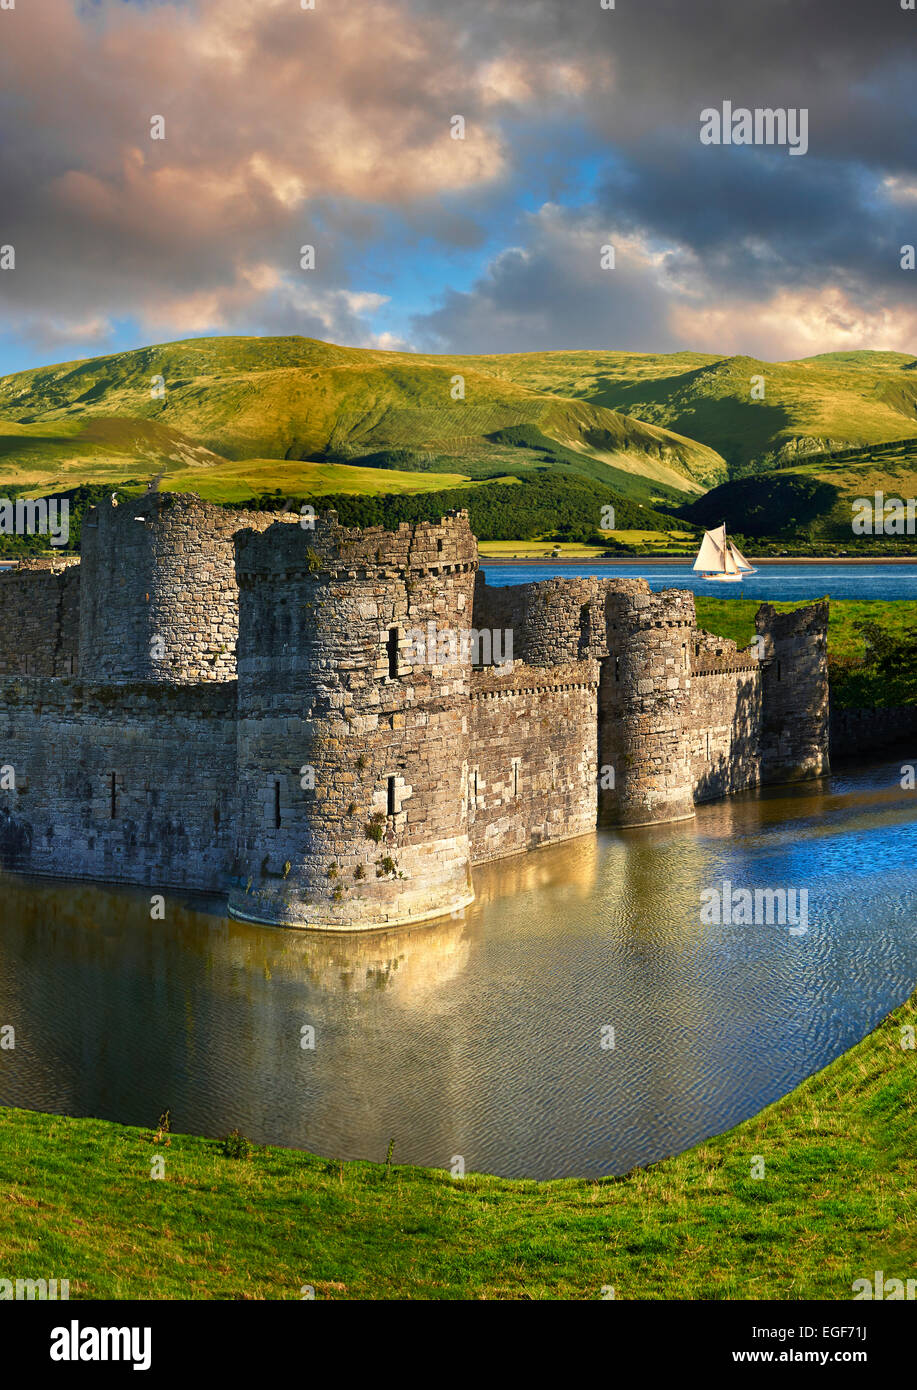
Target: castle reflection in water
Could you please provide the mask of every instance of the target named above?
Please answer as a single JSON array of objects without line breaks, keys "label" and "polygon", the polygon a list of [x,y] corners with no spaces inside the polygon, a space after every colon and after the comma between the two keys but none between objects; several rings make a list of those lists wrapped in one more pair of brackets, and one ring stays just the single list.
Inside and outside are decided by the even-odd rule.
[{"label": "castle reflection in water", "polygon": [[[0,1021],[16,1026],[16,1047],[0,1068],[0,1103],[150,1127],[167,1107],[175,1130],[220,1137],[236,1127],[258,1142],[283,1143],[335,1158],[383,1159],[393,1137],[395,1160],[448,1168],[459,1154],[468,1169],[536,1177],[620,1172],[677,1151],[754,1113],[857,1040],[913,987],[917,931],[917,826],[912,794],[900,790],[894,767],[747,794],[700,808],[696,821],[589,835],[476,869],[474,904],[423,926],[348,935],[292,932],[228,920],[219,900],[167,898],[164,920],[153,919],[148,891],[4,878],[0,898]],[[806,885],[810,896],[810,932],[798,940],[774,926],[703,925],[700,892],[723,879],[749,886]],[[615,1049],[600,1042],[611,1024]]]}]

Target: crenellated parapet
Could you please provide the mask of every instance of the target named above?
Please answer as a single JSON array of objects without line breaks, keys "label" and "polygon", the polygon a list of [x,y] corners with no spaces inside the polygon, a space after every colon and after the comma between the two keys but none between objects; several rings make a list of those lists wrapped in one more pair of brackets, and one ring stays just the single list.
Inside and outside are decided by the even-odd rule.
[{"label": "crenellated parapet", "polygon": [[12,674],[61,677],[75,674],[79,668],[80,563],[76,557],[31,557],[14,568],[0,571],[0,676]]},{"label": "crenellated parapet", "polygon": [[734,641],[698,629],[695,633],[692,661],[692,675],[696,677],[722,675],[734,672],[752,672],[760,670],[760,655],[758,645],[754,643],[741,650]]},{"label": "crenellated parapet", "polygon": [[473,574],[477,569],[477,545],[464,510],[449,514],[438,523],[403,523],[393,531],[380,526],[363,529],[342,527],[334,510],[318,515],[308,527],[297,518],[295,527],[283,522],[256,528],[256,534],[248,534],[242,526],[237,526],[236,574],[241,585],[251,577],[305,573],[340,579],[409,580],[413,578],[436,578],[448,574]]},{"label": "crenellated parapet", "polygon": [[598,659],[607,653],[604,606],[605,581],[594,577],[564,577],[520,585],[488,586],[484,574],[478,574],[474,598],[475,627],[512,631],[514,656],[532,666],[547,667],[583,660]]}]

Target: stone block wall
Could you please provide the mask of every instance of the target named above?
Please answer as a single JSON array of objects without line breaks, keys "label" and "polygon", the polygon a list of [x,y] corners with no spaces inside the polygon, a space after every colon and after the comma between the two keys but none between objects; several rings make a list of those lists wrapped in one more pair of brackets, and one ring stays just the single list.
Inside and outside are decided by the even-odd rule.
[{"label": "stone block wall", "polygon": [[692,669],[689,734],[694,802],[700,803],[758,785],[761,777],[760,748],[762,721],[762,673],[754,645],[743,651],[738,651],[734,642],[698,630],[695,635]]},{"label": "stone block wall", "polygon": [[238,633],[238,594],[235,576],[234,535],[243,527],[262,529],[277,521],[271,514],[239,511],[206,504],[193,495],[152,492],[117,505],[109,502],[92,509],[83,523],[80,610],[81,674],[96,682],[159,682],[173,684],[232,681],[236,672],[235,650]]},{"label": "stone block wall", "polygon": [[691,659],[696,625],[693,593],[671,589],[652,594],[644,580],[617,581],[605,591],[609,655],[602,661],[599,694],[599,756],[601,765],[613,771],[614,785],[601,788],[599,812],[603,824],[636,825],[687,818],[694,815],[692,760],[688,735],[691,703]]},{"label": "stone block wall", "polygon": [[513,658],[540,668],[599,658],[607,654],[604,594],[607,585],[614,582],[592,577],[567,577],[514,586],[488,586],[484,575],[478,573],[474,598],[474,626],[479,629],[513,630]]},{"label": "stone block wall", "polygon": [[472,674],[468,786],[469,830],[473,862],[481,862],[595,831],[597,807],[597,712],[598,664],[592,660],[545,670],[518,664],[512,671],[477,671]]},{"label": "stone block wall", "polygon": [[762,782],[776,783],[824,775],[829,769],[829,696],[827,654],[828,601],[824,601],[799,609],[778,613],[771,604],[763,604],[755,616],[763,663],[761,755]]},{"label": "stone block wall", "polygon": [[42,676],[65,676],[77,674],[79,666],[80,563],[78,559],[69,557],[36,557],[12,569],[0,571],[0,676],[15,674]]},{"label": "stone block wall", "polygon": [[95,686],[69,679],[8,678],[0,682],[0,760],[8,783],[11,769],[16,785],[0,793],[0,866],[7,870],[52,876],[217,891],[226,890],[235,816],[235,684],[186,688],[151,685],[131,687]]}]

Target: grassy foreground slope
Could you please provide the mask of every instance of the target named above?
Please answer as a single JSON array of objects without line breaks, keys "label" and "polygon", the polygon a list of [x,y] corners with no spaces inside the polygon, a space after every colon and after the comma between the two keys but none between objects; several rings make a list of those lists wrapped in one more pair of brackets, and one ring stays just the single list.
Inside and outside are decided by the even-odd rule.
[{"label": "grassy foreground slope", "polygon": [[[559,1298],[598,1299],[609,1284],[621,1299],[851,1299],[853,1281],[881,1268],[887,1278],[912,1276],[917,1264],[917,1196],[912,1179],[917,1128],[917,1052],[905,1045],[917,1015],[913,996],[859,1045],[752,1120],[676,1158],[618,1179],[533,1183],[470,1175],[460,1181],[438,1170],[330,1161],[289,1150],[264,1147],[243,1158],[228,1158],[219,1142],[184,1136],[163,1137],[98,1121],[66,1119],[20,1110],[0,1110],[1,1278],[70,1277],[71,1297],[298,1299],[305,1284],[320,1298]],[[149,1179],[152,1155],[165,1155],[165,1177]],[[755,1157],[764,1158],[764,1179],[750,1176]]]}]

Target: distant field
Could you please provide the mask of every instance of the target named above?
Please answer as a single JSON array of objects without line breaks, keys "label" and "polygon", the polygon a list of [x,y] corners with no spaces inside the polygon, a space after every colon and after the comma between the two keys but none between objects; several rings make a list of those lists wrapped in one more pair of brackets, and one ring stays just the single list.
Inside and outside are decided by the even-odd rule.
[{"label": "distant field", "polygon": [[510,558],[547,559],[559,551],[561,558],[573,559],[583,557],[594,559],[600,558],[604,553],[605,547],[574,543],[561,543],[545,540],[531,541],[497,541],[479,542],[479,554],[482,559],[506,559]]},{"label": "distant field", "polygon": [[[277,489],[298,498],[338,493],[352,493],[358,495],[422,493],[481,484],[458,473],[412,472],[340,464],[262,459],[252,459],[238,463],[228,462],[203,470],[197,469],[179,470],[169,473],[160,486],[163,491],[196,493],[208,501],[234,502]],[[489,480],[512,484],[519,483],[515,476]]]},{"label": "distant field", "polygon": [[[208,501],[234,502],[277,489],[299,496],[333,493],[376,494],[422,493],[478,484],[481,480],[460,471],[419,471],[261,457],[241,460],[227,460],[177,434],[144,421],[62,421],[24,426],[0,420],[0,477],[3,486],[31,496],[63,491],[85,482],[117,485],[127,483],[139,484],[161,474],[160,490],[194,492]],[[517,482],[509,474],[487,480]]]},{"label": "distant field", "polygon": [[[863,655],[862,639],[852,626],[854,621],[870,619],[895,627],[903,626],[910,612],[912,620],[917,617],[914,605],[907,601],[851,600],[832,600],[829,614],[829,655]],[[705,630],[734,641],[741,647],[747,646],[755,636],[755,615],[761,605],[759,600],[737,599],[721,599],[697,596],[695,603],[698,625]],[[805,606],[813,600],[772,604],[777,611],[790,611]]]},{"label": "distant field", "polygon": [[[587,558],[602,558],[608,546],[572,542],[557,542],[546,538],[523,541],[479,541],[479,552],[483,558],[550,558],[557,555],[564,559]],[[693,554],[695,544],[690,533],[674,531],[668,533],[656,530],[622,529],[604,533],[609,539],[637,549],[641,547],[651,553],[655,550]]]},{"label": "distant field", "polygon": [[[917,631],[917,601],[831,600],[829,609],[828,654],[832,701],[842,706],[882,707],[889,704],[912,704],[915,698],[906,681],[907,670],[896,660],[898,689],[889,693],[889,680],[873,666],[864,665],[866,646],[863,634],[854,627],[855,623],[867,621],[875,623],[898,642],[907,643]],[[755,636],[754,616],[760,605],[756,600],[729,600],[698,597],[696,603],[698,625],[703,629],[736,642],[740,648],[748,645]],[[778,612],[804,607],[805,603],[775,603]],[[903,663],[911,660],[910,653],[902,654]]]},{"label": "distant field", "polygon": [[696,543],[691,532],[676,531],[664,532],[657,530],[620,529],[613,532],[613,537],[623,543],[636,548],[645,547],[650,550],[657,548],[669,550],[684,550],[693,553],[696,548]]},{"label": "distant field", "polygon": [[[878,600],[831,600],[829,612],[829,656],[836,658],[862,658],[865,649],[862,636],[853,626],[856,621],[873,621],[890,631],[901,635],[917,625],[917,602],[905,600],[890,601]],[[740,647],[748,645],[755,636],[754,616],[761,604],[756,600],[697,597],[695,605],[699,627],[735,641]],[[814,599],[801,602],[774,603],[773,607],[779,611],[788,611],[805,606]]]}]

